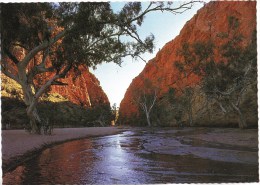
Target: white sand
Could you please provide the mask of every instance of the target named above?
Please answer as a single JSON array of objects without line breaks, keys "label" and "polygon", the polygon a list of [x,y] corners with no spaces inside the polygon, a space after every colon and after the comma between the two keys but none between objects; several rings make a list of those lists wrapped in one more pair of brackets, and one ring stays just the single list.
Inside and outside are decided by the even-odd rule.
[{"label": "white sand", "polygon": [[94,136],[99,136],[110,135],[118,133],[123,130],[121,130],[115,127],[92,127],[88,128],[66,128],[54,129],[52,135],[40,135],[30,134],[22,130],[2,130],[2,157],[3,163],[8,163],[14,158],[21,156],[27,152],[32,151],[36,149],[39,149],[46,144],[51,144],[56,142],[60,142],[68,140]]}]

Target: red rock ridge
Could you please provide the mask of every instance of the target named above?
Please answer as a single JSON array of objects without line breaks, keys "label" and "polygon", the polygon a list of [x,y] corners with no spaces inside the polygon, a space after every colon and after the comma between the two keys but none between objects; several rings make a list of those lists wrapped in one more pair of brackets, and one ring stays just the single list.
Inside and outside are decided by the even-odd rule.
[{"label": "red rock ridge", "polygon": [[[216,45],[220,45],[221,41],[215,36],[221,32],[227,32],[228,28],[227,22],[229,16],[236,16],[240,21],[240,25],[239,30],[245,38],[251,38],[252,33],[256,28],[256,2],[243,1],[231,2],[220,2],[211,2],[207,4],[197,12],[197,14],[189,21],[185,25],[178,36],[173,40],[169,42],[157,53],[156,57],[149,61],[142,72],[134,79],[128,88],[122,101],[121,101],[119,113],[121,118],[130,118],[135,113],[137,113],[137,107],[132,103],[134,90],[143,86],[143,79],[148,78],[161,89],[161,94],[167,92],[170,87],[174,87],[177,82],[180,75],[178,71],[173,64],[173,63],[181,58],[176,53],[176,52],[184,42],[192,43],[196,41],[205,41],[209,39],[210,26],[211,24],[211,37]],[[195,82],[199,80],[197,76],[190,76],[187,82],[182,81],[182,85],[189,83],[193,84]]]},{"label": "red rock ridge", "polygon": [[[94,107],[98,105],[106,104],[110,104],[107,96],[100,85],[100,83],[96,77],[90,72],[88,68],[83,66],[79,66],[80,75],[76,75],[76,73],[72,70],[68,72],[65,79],[61,79],[57,80],[69,85],[63,86],[59,86],[55,85],[51,86],[51,93],[57,93],[65,97],[73,103],[86,107]],[[56,73],[54,72],[48,72],[37,76],[34,80],[35,84],[39,84],[42,85]],[[21,61],[25,56],[25,50],[19,47],[14,47],[13,52],[17,59]],[[41,53],[38,53],[34,58],[34,62],[30,62],[28,68],[31,68],[40,61],[42,57]],[[53,36],[64,29],[60,27],[56,27],[53,31]],[[17,69],[15,65],[8,59],[7,60],[14,70],[13,72],[17,74]],[[47,66],[50,67],[50,61],[47,57]],[[50,25],[54,23],[50,21]],[[60,40],[57,42],[59,43],[62,41]],[[73,77],[77,76],[77,78]]]},{"label": "red rock ridge", "polygon": [[[81,72],[82,73],[75,78],[75,72],[73,71],[68,72],[68,73],[65,79],[59,80],[60,81],[69,85],[60,86],[56,85],[51,86],[50,94],[51,93],[57,93],[68,99],[71,102],[81,106],[88,107],[93,107],[106,104],[110,105],[110,103],[107,96],[100,85],[100,83],[98,79],[91,73],[87,67],[80,66],[79,68]],[[41,84],[46,82],[52,75],[53,77],[53,73],[46,73],[36,79],[35,83],[37,84],[41,83]],[[1,78],[8,78],[3,74],[1,74]]]},{"label": "red rock ridge", "polygon": [[55,92],[58,93],[67,98],[72,102],[79,105],[87,107],[94,107],[98,105],[106,104],[110,104],[107,96],[102,89],[98,80],[89,70],[87,67],[80,66],[79,69],[82,73],[74,79],[75,73],[74,71],[70,71],[65,79],[61,80],[63,82],[69,84],[65,86],[52,86],[51,91],[51,92]]}]

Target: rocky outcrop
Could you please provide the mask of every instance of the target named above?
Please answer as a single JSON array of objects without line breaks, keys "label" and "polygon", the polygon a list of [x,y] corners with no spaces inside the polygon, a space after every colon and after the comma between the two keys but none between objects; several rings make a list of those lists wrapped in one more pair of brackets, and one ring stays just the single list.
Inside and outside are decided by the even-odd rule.
[{"label": "rocky outcrop", "polygon": [[[88,67],[82,65],[78,67],[78,70],[70,70],[64,79],[58,79],[58,81],[63,83],[63,85],[52,85],[50,88],[50,93],[57,93],[66,98],[71,102],[83,107],[88,107],[88,108],[97,106],[102,105],[110,105],[110,103],[107,96],[103,90],[98,79],[89,71]],[[38,75],[34,78],[34,82],[38,87],[38,88],[45,84],[48,80],[52,78],[56,72],[48,72]],[[20,60],[25,57],[23,49],[17,47],[14,51],[15,56]],[[13,73],[16,74],[17,70],[16,66],[8,59],[9,65],[12,65],[14,70]],[[42,56],[39,54],[35,57],[36,61],[40,61]],[[33,68],[35,60],[29,64],[28,68]],[[50,67],[51,62],[47,58],[47,66]]]},{"label": "rocky outcrop", "polygon": [[[134,79],[128,88],[120,105],[120,109],[119,113],[122,124],[130,123],[131,118],[139,114],[138,107],[133,101],[135,89],[143,89],[145,79],[148,79],[160,89],[159,99],[163,98],[163,94],[167,92],[170,87],[183,86],[194,84],[200,80],[198,76],[190,75],[188,79],[180,81],[181,74],[175,67],[174,62],[180,60],[180,56],[176,54],[184,42],[193,43],[197,41],[207,41],[210,37],[216,45],[220,45],[222,41],[217,35],[219,33],[228,31],[228,18],[232,15],[240,20],[239,32],[246,38],[245,41],[249,41],[253,32],[256,28],[256,2],[248,2],[250,1],[242,2],[227,2],[220,1],[216,2],[211,2],[207,4],[201,9],[197,13],[191,20],[187,22],[177,37],[173,40],[169,42],[157,53],[156,57],[149,61],[142,72]],[[196,113],[205,111],[203,108],[205,102],[203,96],[197,94],[194,101],[197,101],[197,107],[193,107],[193,115],[197,122],[201,122],[202,120]],[[229,122],[237,122],[237,119],[224,117],[217,112],[213,111],[215,114],[211,122],[217,122],[218,118],[222,122],[228,123]],[[257,123],[257,111],[250,116],[253,116],[252,121]]]},{"label": "rocky outcrop", "polygon": [[62,82],[68,84],[65,86],[52,86],[51,88],[51,92],[58,93],[65,97],[70,101],[78,105],[86,107],[94,107],[99,105],[108,104],[109,104],[109,101],[107,96],[102,89],[98,80],[89,70],[87,67],[80,66],[78,71],[80,71],[78,75],[76,75],[74,71],[70,71],[65,79],[61,80]]},{"label": "rocky outcrop", "polygon": [[[40,116],[45,119],[48,118],[55,127],[75,127],[98,126],[102,126],[95,121],[100,119],[100,115],[103,115],[103,125],[109,125],[111,120],[110,109],[110,105],[106,95],[103,91],[94,75],[89,72],[86,67],[84,72],[82,67],[82,74],[74,80],[72,78],[72,72],[68,73],[68,77],[63,81],[69,84],[61,87],[55,86],[48,94],[48,96],[42,95],[38,104],[38,108]],[[28,127],[29,121],[26,112],[26,106],[23,101],[23,95],[21,87],[18,83],[1,73],[1,103],[2,129],[8,128],[17,129],[23,129]]]}]

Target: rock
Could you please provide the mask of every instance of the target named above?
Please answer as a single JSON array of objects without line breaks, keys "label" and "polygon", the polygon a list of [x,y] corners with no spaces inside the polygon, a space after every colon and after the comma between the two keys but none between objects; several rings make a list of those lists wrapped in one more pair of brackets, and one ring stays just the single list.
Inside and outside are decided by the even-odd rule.
[{"label": "rock", "polygon": [[[81,72],[76,72],[72,70],[68,72],[68,73],[65,79],[59,79],[58,81],[68,85],[55,85],[51,86],[50,93],[53,94],[57,93],[64,97],[73,103],[74,103],[83,107],[88,107],[88,108],[97,106],[102,105],[110,105],[110,103],[107,96],[103,90],[98,79],[90,72],[88,68],[83,66],[79,66],[79,71]],[[20,85],[17,83],[11,82],[12,80],[1,73],[1,78],[6,88],[8,87],[8,83],[13,84],[10,88],[15,91],[20,91],[15,94],[21,97],[23,96]],[[37,77],[34,82],[40,86],[46,82],[54,73],[47,73]],[[7,92],[7,94],[11,94],[11,92]]]},{"label": "rock", "polygon": [[59,81],[69,84],[65,86],[52,86],[51,91],[52,92],[56,92],[67,98],[72,102],[78,105],[80,105],[86,107],[94,107],[100,105],[106,104],[110,104],[107,96],[100,85],[100,83],[96,77],[91,73],[87,67],[81,66],[79,68],[81,74],[75,78],[74,79],[75,73],[74,71],[70,71],[65,79]]},{"label": "rock", "polygon": [[[93,126],[91,123],[99,119],[100,115],[103,114],[104,121],[103,125],[110,125],[110,105],[106,95],[102,90],[102,89],[99,85],[99,81],[86,69],[74,82],[72,79],[72,71],[64,81],[70,85],[57,88],[57,86],[48,93],[48,96],[43,95],[38,104],[38,111],[40,114],[41,118],[48,118],[55,127],[78,127]],[[2,127],[4,129],[9,127],[13,129],[23,129],[28,127],[29,121],[26,112],[26,106],[23,101],[23,96],[21,86],[13,80],[1,73],[1,105]],[[87,102],[90,104],[80,104],[83,102]],[[85,92],[89,96],[83,96]],[[98,123],[96,126],[100,126]]]},{"label": "rock", "polygon": [[[237,17],[240,21],[240,25],[239,30],[246,39],[243,40],[250,41],[253,32],[256,28],[256,2],[225,2],[217,1],[215,2],[210,2],[200,9],[194,17],[186,23],[178,36],[169,42],[157,53],[156,57],[149,61],[142,72],[134,79],[128,88],[121,103],[119,112],[121,123],[125,124],[129,123],[132,118],[139,114],[137,106],[133,102],[134,97],[133,94],[136,89],[142,89],[144,85],[144,79],[148,79],[160,89],[159,99],[163,98],[163,94],[167,92],[170,87],[174,87],[177,85],[184,87],[188,84],[194,84],[200,80],[199,76],[191,75],[186,81],[184,80],[180,83],[179,79],[181,75],[174,65],[174,62],[180,60],[180,56],[176,54],[184,42],[193,43],[196,41],[206,41],[211,37],[217,46],[221,45],[221,39],[217,37],[217,34],[221,32],[227,32],[228,28],[228,17],[233,16]],[[205,112],[205,109],[201,110],[205,103],[205,97],[196,93],[194,101],[198,102],[197,107],[193,107],[194,111],[195,121],[198,122],[202,120],[197,115],[197,113]],[[229,120],[233,124],[238,121],[232,115],[231,118],[227,118],[218,112],[213,111],[214,115],[213,117],[214,121],[211,121],[217,124],[227,124]],[[249,115],[253,116],[252,121],[257,124],[257,113],[255,113]],[[248,43],[242,43],[245,45]]]}]

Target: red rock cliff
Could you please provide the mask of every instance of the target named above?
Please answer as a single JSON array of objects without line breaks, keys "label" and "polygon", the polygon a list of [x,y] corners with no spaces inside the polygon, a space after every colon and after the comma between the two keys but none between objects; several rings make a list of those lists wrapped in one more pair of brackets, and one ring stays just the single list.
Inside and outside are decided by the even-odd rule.
[{"label": "red rock cliff", "polygon": [[[98,79],[91,73],[87,67],[81,66],[79,67],[80,73],[80,74],[76,75],[74,71],[72,70],[68,73],[65,79],[59,79],[59,81],[64,83],[68,85],[61,86],[55,85],[51,86],[50,94],[51,93],[57,93],[68,99],[71,102],[81,106],[88,107],[94,107],[99,105],[110,104],[110,103],[107,96],[100,85],[100,83]],[[50,78],[49,76],[53,76],[53,73],[46,73],[36,79],[36,84],[44,84],[46,80]],[[1,78],[3,79],[8,78],[3,74],[1,74]],[[76,78],[74,77],[77,76]]]},{"label": "red rock cliff", "polygon": [[[103,90],[98,79],[90,72],[88,68],[83,66],[79,66],[80,74],[78,71],[77,74],[72,70],[68,72],[65,79],[61,79],[57,80],[69,85],[61,86],[56,85],[51,86],[51,93],[57,93],[61,95],[66,98],[73,103],[86,107],[94,107],[100,105],[106,104],[110,104],[107,96]],[[35,83],[38,84],[43,85],[49,78],[53,76],[55,72],[48,72],[42,74],[35,79]],[[18,60],[22,60],[25,56],[25,52],[22,48],[16,47],[13,51]],[[35,58],[35,60],[29,64],[29,68],[41,61],[41,53],[38,53]],[[64,29],[55,25],[55,29],[54,29],[52,34],[54,36]],[[47,66],[50,67],[50,62],[47,58]],[[16,66],[13,66],[16,73],[17,71]],[[13,65],[13,63],[9,61],[9,65]],[[50,21],[50,25],[53,25],[52,21]],[[62,41],[60,40],[57,42],[59,43]]]},{"label": "red rock cliff", "polygon": [[70,71],[67,75],[66,79],[60,81],[69,84],[65,86],[52,86],[51,92],[56,92],[67,98],[72,102],[79,105],[87,107],[94,107],[98,105],[106,104],[110,104],[107,96],[102,89],[98,80],[89,70],[87,67],[80,66],[79,70],[80,70],[81,74],[74,79],[73,77],[75,76],[74,71]]},{"label": "red rock cliff", "polygon": [[[161,94],[167,92],[170,87],[174,87],[177,82],[180,75],[177,69],[174,67],[173,62],[180,59],[176,53],[184,42],[192,43],[196,41],[205,41],[209,39],[210,35],[210,24],[211,26],[211,37],[216,45],[220,44],[221,41],[215,36],[221,32],[227,32],[228,28],[228,16],[236,16],[240,21],[239,31],[243,34],[245,38],[250,38],[254,29],[256,29],[256,2],[241,2],[211,2],[207,4],[197,12],[197,14],[189,21],[185,25],[178,36],[173,40],[169,42],[157,53],[156,57],[149,61],[142,72],[134,79],[128,88],[120,105],[120,117],[124,120],[137,112],[137,108],[133,102],[133,93],[137,88],[142,89],[144,83],[143,79],[148,78],[161,89]],[[182,82],[183,84],[192,83],[199,80],[196,76],[191,76],[186,82]]]}]

